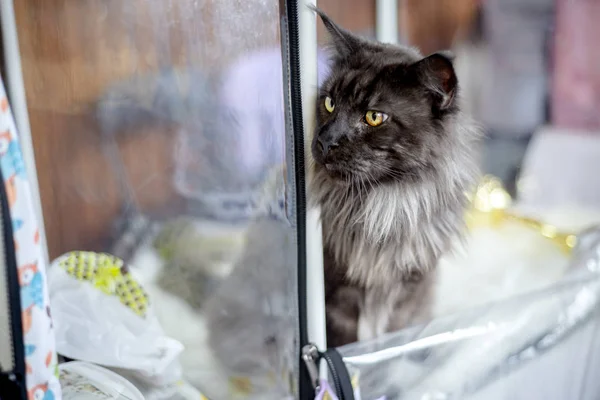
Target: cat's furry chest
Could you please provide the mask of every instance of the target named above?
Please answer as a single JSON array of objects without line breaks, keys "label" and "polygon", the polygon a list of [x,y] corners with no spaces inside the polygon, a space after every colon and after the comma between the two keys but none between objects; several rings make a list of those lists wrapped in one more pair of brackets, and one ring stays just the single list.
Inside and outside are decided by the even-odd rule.
[{"label": "cat's furry chest", "polygon": [[429,189],[429,185],[406,185],[398,184],[373,188],[367,193],[359,193],[339,185],[330,185],[324,172],[317,171],[313,187],[315,198],[320,206],[325,249],[331,256],[325,268],[335,268],[339,273],[343,272],[349,283],[366,288],[376,287],[382,290],[406,280],[414,279],[415,274],[422,275],[433,268],[441,254],[449,247],[451,240],[460,234],[463,202],[460,195],[450,196],[454,201],[439,197],[439,191]]},{"label": "cat's furry chest", "polygon": [[323,226],[328,343],[337,346],[360,340],[366,340],[411,324],[423,321],[429,314],[431,291],[435,277],[432,272],[440,256],[449,246],[452,239],[460,235],[463,197],[458,190],[450,196],[453,201],[438,197],[441,191],[431,189],[432,185],[416,186],[398,184],[387,187],[383,186],[371,189],[369,193],[359,193],[331,183],[326,175],[317,171],[312,188],[313,200],[320,205]]}]

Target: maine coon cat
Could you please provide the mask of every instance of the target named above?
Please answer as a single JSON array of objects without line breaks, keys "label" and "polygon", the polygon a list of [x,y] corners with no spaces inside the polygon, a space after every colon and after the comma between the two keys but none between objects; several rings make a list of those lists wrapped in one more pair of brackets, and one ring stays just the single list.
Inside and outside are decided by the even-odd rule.
[{"label": "maine coon cat", "polygon": [[433,271],[439,258],[463,232],[463,214],[467,200],[466,193],[472,185],[477,170],[473,155],[478,132],[471,120],[461,112],[458,102],[458,82],[449,55],[437,53],[424,58],[416,49],[368,41],[352,34],[337,25],[323,13],[317,10],[331,37],[331,73],[320,89],[316,112],[316,127],[311,148],[314,159],[310,189],[311,202],[320,207],[323,226],[328,346],[338,346],[398,329],[427,317],[434,276]]}]

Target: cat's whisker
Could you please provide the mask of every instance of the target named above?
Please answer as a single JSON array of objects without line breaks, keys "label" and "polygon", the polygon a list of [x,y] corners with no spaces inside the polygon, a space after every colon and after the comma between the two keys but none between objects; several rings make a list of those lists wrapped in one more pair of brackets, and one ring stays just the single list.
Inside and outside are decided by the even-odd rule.
[{"label": "cat's whisker", "polygon": [[381,166],[379,167],[383,170],[385,174],[395,178],[401,179],[403,178],[403,174],[397,171],[395,171],[389,167],[387,166]]}]

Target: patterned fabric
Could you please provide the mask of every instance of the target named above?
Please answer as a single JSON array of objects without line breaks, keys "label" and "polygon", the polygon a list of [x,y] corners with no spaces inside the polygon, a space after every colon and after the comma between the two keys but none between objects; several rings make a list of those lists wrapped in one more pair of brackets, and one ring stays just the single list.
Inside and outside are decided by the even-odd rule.
[{"label": "patterned fabric", "polygon": [[315,398],[315,400],[338,400],[338,398],[335,394],[335,390],[331,387],[327,381],[323,380],[322,379],[319,389]]},{"label": "patterned fabric", "polygon": [[[315,400],[340,400],[335,393],[335,391],[331,386],[327,380],[321,380],[320,383],[319,389],[315,397]],[[352,386],[354,390],[354,398],[357,400],[361,400],[359,382],[358,376],[354,375],[351,380]],[[379,400],[386,400],[385,396],[376,399]]]},{"label": "patterned fabric", "polygon": [[79,251],[75,251],[66,254],[59,259],[58,265],[66,271],[71,276],[79,280],[83,280],[91,282],[94,286],[102,291],[106,294],[118,297],[121,303],[129,308],[141,317],[145,317],[149,302],[147,293],[144,290],[131,275],[127,267],[122,260],[110,254]]},{"label": "patterned fabric", "polygon": [[46,267],[40,245],[40,236],[33,206],[31,190],[27,175],[14,120],[8,102],[3,82],[0,77],[0,166],[3,176],[11,214],[21,295],[21,302],[26,362],[26,377],[28,396],[29,400],[60,400],[61,394],[58,378],[57,359],[55,348],[54,334],[46,285]]}]

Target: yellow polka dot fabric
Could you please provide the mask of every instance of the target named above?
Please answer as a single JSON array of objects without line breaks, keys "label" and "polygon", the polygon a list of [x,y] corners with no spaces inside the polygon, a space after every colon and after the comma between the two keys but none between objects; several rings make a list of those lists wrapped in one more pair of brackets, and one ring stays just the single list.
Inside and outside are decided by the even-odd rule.
[{"label": "yellow polka dot fabric", "polygon": [[65,270],[69,275],[79,280],[88,281],[95,287],[108,295],[112,295],[118,297],[120,302],[129,308],[140,317],[145,317],[147,312],[149,301],[147,294],[139,283],[133,278],[123,260],[109,254],[101,253],[78,251],[74,251],[66,254],[58,265]]}]

